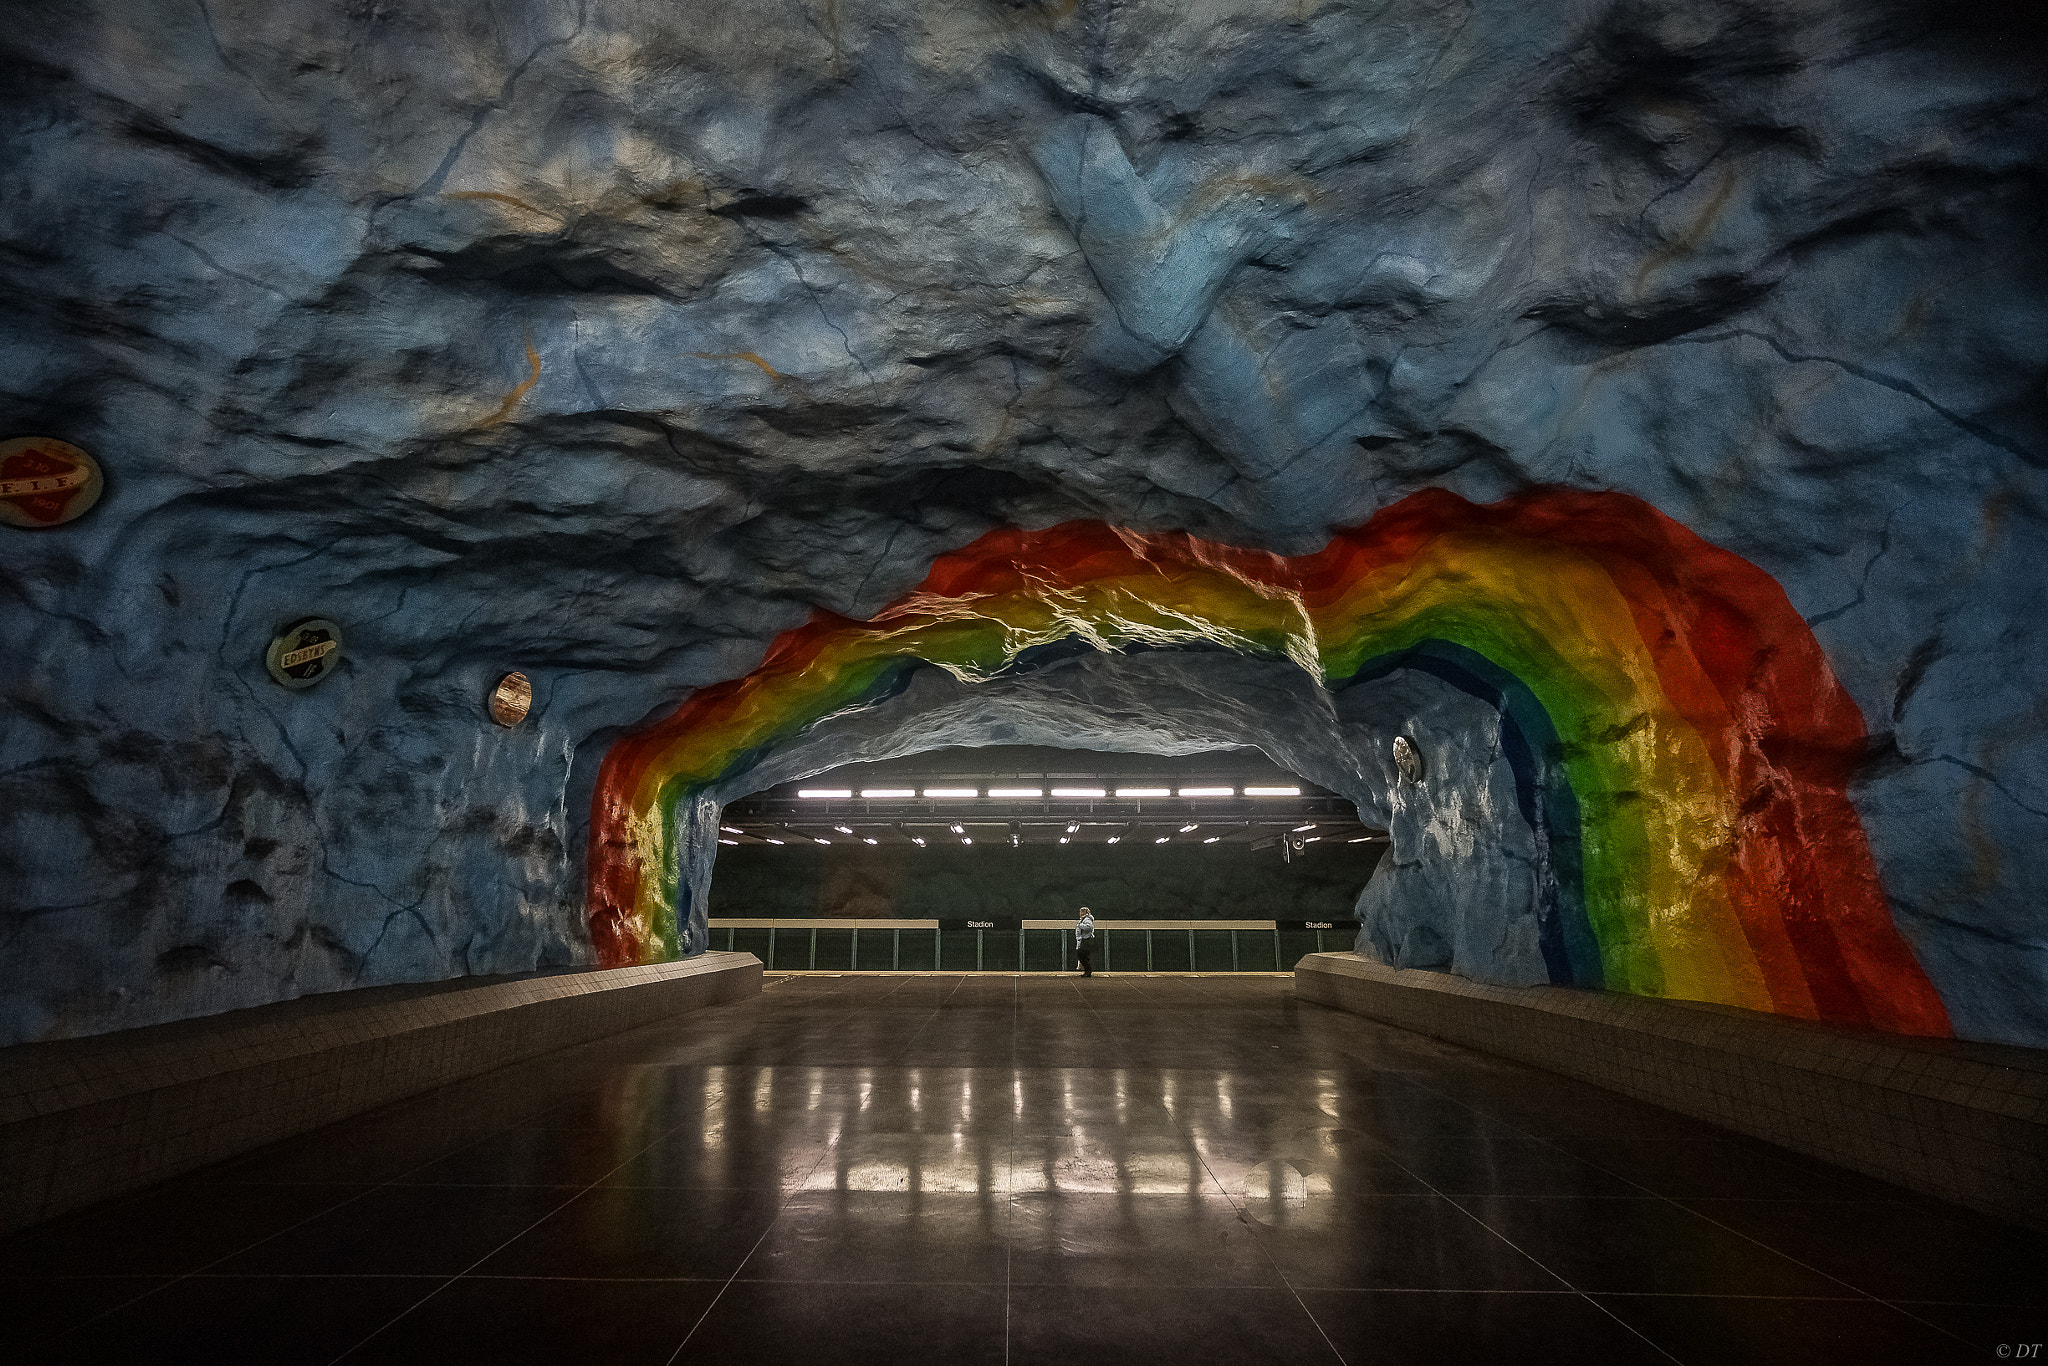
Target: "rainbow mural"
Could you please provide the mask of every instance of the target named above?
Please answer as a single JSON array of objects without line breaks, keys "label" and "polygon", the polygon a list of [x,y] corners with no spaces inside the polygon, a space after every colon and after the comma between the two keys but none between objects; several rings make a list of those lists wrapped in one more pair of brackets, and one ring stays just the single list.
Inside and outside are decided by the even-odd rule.
[{"label": "rainbow mural", "polygon": [[1172,534],[1142,535],[1091,522],[996,532],[936,561],[922,585],[866,622],[822,612],[777,639],[755,672],[693,694],[672,716],[612,746],[595,790],[589,861],[589,925],[601,961],[612,965],[672,958],[678,949],[678,805],[834,713],[888,696],[926,663],[973,682],[998,676],[1036,648],[1076,641],[1108,651],[1134,643],[1204,645],[1297,664],[1335,691],[1401,668],[1423,669],[1498,706],[1522,812],[1549,848],[1541,944],[1554,983],[1737,1006],[1920,1035],[1951,1033],[1944,1005],[1893,924],[1846,781],[1865,744],[1861,717],[1777,582],[1755,566],[1702,540],[1640,499],[1608,493],[1540,489],[1482,507],[1437,489],[1401,500],[1314,554],[1288,558]]}]

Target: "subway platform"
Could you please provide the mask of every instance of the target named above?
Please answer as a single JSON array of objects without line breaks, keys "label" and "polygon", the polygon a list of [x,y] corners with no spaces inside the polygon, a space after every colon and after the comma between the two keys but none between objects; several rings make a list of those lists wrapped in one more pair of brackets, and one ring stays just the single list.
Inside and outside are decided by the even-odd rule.
[{"label": "subway platform", "polygon": [[1259,975],[1074,977],[1042,975],[776,976],[764,993],[466,1081],[119,1201],[11,1235],[0,1244],[0,1287],[13,1359],[59,1362],[540,1362],[1351,1363],[1891,1363],[2026,1359],[2048,1335],[2048,1239],[1608,1092],[1296,999],[1286,979]]}]

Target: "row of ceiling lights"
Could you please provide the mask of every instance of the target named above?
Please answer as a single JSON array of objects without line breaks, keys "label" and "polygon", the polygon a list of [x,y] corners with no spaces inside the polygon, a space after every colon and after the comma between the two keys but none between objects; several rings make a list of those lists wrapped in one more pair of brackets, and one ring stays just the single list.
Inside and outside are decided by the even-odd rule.
[{"label": "row of ceiling lights", "polygon": [[[833,828],[843,835],[858,838],[867,845],[877,845],[879,841],[871,837],[860,836],[850,827],[839,825]],[[964,846],[975,842],[967,835],[963,825],[955,823],[950,828]],[[1080,828],[1079,823],[1071,823],[1057,843],[1067,845]],[[1318,828],[1314,822],[1294,828],[1290,833],[1301,833]],[[1179,834],[1187,834],[1200,829],[1197,822],[1180,827]],[[744,834],[742,829],[721,825],[721,832],[732,835]],[[834,841],[816,836],[808,838],[816,844],[830,846]],[[928,847],[924,837],[908,836],[917,847]],[[1350,838],[1349,843],[1370,842],[1374,837],[1369,835]],[[786,840],[762,836],[766,843],[785,846]],[[1171,842],[1172,836],[1155,837],[1155,845]],[[1223,836],[1210,836],[1201,841],[1205,844],[1219,842]],[[722,838],[718,843],[737,846],[738,840]],[[1110,836],[1105,844],[1118,844],[1122,836]],[[1324,836],[1310,836],[1303,842],[1318,842]],[[1013,832],[1010,837],[1013,847],[1019,843],[1019,837]]]},{"label": "row of ceiling lights", "polygon": [[[1112,795],[1111,789],[1091,787],[1055,787],[1050,789],[1015,787],[989,787],[984,794],[991,799],[1039,799],[1049,795],[1054,798],[1097,799]],[[977,787],[927,787],[922,789],[906,788],[862,788],[857,795],[864,799],[906,799],[921,796],[928,799],[967,799],[983,797],[984,791]],[[1240,795],[1236,787],[1168,787],[1116,788],[1112,794],[1118,798],[1197,797],[1226,797]],[[1301,789],[1295,786],[1246,786],[1241,795],[1252,797],[1300,797]],[[844,800],[854,798],[854,789],[799,789],[796,796],[801,799]]]}]

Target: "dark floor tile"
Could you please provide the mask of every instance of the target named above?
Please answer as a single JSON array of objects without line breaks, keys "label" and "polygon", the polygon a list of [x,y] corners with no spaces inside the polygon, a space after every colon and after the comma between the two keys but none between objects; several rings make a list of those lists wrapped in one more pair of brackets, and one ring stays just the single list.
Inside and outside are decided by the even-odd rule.
[{"label": "dark floor tile", "polygon": [[438,1279],[365,1277],[218,1277],[201,1275],[180,1280],[151,1295],[46,1344],[44,1360],[69,1363],[193,1362],[233,1366],[238,1363],[324,1366],[435,1289]]},{"label": "dark floor tile", "polygon": [[1482,1078],[1445,1085],[1432,1080],[1430,1085],[1489,1119],[1537,1137],[1693,1141],[1727,1137],[1726,1131],[1682,1115],[1588,1085],[1527,1069],[1491,1072]]},{"label": "dark floor tile", "polygon": [[495,1366],[552,1366],[567,1362],[600,1362],[622,1366],[663,1366],[722,1287],[723,1282],[465,1278],[452,1283],[342,1359],[347,1363],[491,1362]]},{"label": "dark floor tile", "polygon": [[1715,1225],[1679,1205],[1662,1199],[1549,1199],[1489,1198],[1462,1201],[1477,1217],[1575,1287],[1583,1291],[1715,1295],[1771,1295],[1825,1298],[1846,1293],[1842,1286],[1757,1243]]},{"label": "dark floor tile", "polygon": [[1300,1298],[1328,1338],[1348,1362],[1392,1366],[1437,1366],[1441,1363],[1512,1363],[1516,1366],[1669,1366],[1669,1357],[1584,1296],[1567,1291],[1510,1293],[1308,1290]]},{"label": "dark floor tile", "polygon": [[749,1280],[861,1282],[962,1282],[1001,1285],[1006,1277],[1007,1255],[1005,1232],[1012,1219],[1006,1194],[882,1193],[859,1191],[802,1192],[791,1199],[739,1274]]},{"label": "dark floor tile", "polygon": [[284,1229],[364,1194],[364,1187],[306,1185],[270,1188],[177,1182],[131,1199],[104,1204],[11,1234],[0,1242],[0,1274],[59,1275],[178,1274],[195,1270],[247,1248]]},{"label": "dark floor tile", "polygon": [[476,1187],[382,1187],[254,1246],[213,1269],[226,1273],[265,1275],[337,1275],[346,1274],[457,1275],[573,1198],[575,1191],[557,1187]]},{"label": "dark floor tile", "polygon": [[678,1363],[705,1363],[709,1366],[790,1366],[794,1363],[897,1363],[916,1361],[965,1366],[995,1366],[1005,1360],[1005,1296],[1001,1287],[962,1285],[843,1284],[807,1282],[741,1282],[726,1287],[678,1356]]},{"label": "dark floor tile", "polygon": [[1877,1301],[1641,1295],[1597,1297],[1600,1303],[1687,1366],[1726,1366],[1737,1361],[1747,1366],[1825,1366],[1836,1363],[1911,1363],[1915,1366],[1994,1359]]},{"label": "dark floor tile", "polygon": [[787,1126],[749,1120],[724,1122],[700,1131],[672,1133],[641,1151],[604,1177],[600,1184],[614,1186],[781,1189],[802,1183],[832,1151],[827,1135],[790,1134]]},{"label": "dark floor tile", "polygon": [[210,1167],[194,1175],[193,1180],[213,1184],[293,1185],[298,1184],[379,1184],[471,1144],[492,1131],[492,1127],[462,1128],[385,1123],[373,1126],[339,1126],[261,1149],[244,1157]]},{"label": "dark floor tile", "polygon": [[1896,1307],[1958,1338],[1977,1353],[1976,1360],[2048,1360],[2048,1308],[1906,1302]]},{"label": "dark floor tile", "polygon": [[1011,1294],[1009,1360],[1012,1366],[1126,1366],[1135,1362],[1171,1362],[1178,1366],[1253,1366],[1254,1362],[1288,1366],[1312,1366],[1339,1361],[1296,1296],[1284,1290],[1196,1288],[1047,1286],[1014,1288]]},{"label": "dark floor tile", "polygon": [[628,1131],[657,1135],[682,1125],[699,1125],[726,1102],[727,1086],[706,1076],[703,1068],[657,1068],[642,1065],[622,1069],[614,1084],[585,1089],[522,1122],[524,1127],[539,1129],[589,1129],[609,1132]]},{"label": "dark floor tile", "polygon": [[1417,1148],[1445,1139],[1492,1133],[1503,1138],[1525,1138],[1530,1135],[1499,1120],[1445,1100],[1426,1095],[1395,1092],[1378,1094],[1370,1104],[1347,1107],[1341,1127],[1351,1128],[1393,1148]]},{"label": "dark floor tile", "polygon": [[1366,1196],[1342,1202],[1311,1189],[1302,1201],[1249,1203],[1246,1211],[1261,1228],[1262,1242],[1292,1286],[1367,1289],[1553,1290],[1561,1288],[1558,1279],[1445,1199],[1434,1196]]},{"label": "dark floor tile", "polygon": [[1735,1197],[1757,1199],[1862,1199],[1873,1193],[1871,1185],[1853,1179],[1844,1181],[1827,1172],[1786,1162],[1757,1143],[1724,1140],[1690,1141],[1613,1139],[1587,1140],[1557,1139],[1557,1147],[1655,1193],[1675,1197]]},{"label": "dark floor tile", "polygon": [[775,1219],[783,1198],[781,1192],[738,1189],[648,1188],[601,1187],[586,1192],[518,1236],[475,1268],[478,1275],[635,1278],[644,1277],[721,1278],[734,1274]]},{"label": "dark floor tile", "polygon": [[1407,1143],[1388,1149],[1394,1160],[1432,1188],[1446,1195],[1559,1196],[1642,1196],[1643,1190],[1591,1163],[1540,1140],[1485,1135],[1444,1136],[1426,1143]]},{"label": "dark floor tile", "polygon": [[104,1313],[143,1296],[168,1283],[167,1278],[150,1276],[0,1276],[0,1324],[5,1324],[5,1338],[17,1348],[25,1348],[72,1329]]},{"label": "dark floor tile", "polygon": [[395,1178],[401,1185],[491,1185],[586,1186],[613,1174],[662,1136],[635,1128],[551,1128],[523,1125],[479,1141]]},{"label": "dark floor tile", "polygon": [[1219,1196],[1153,1195],[1067,1195],[1029,1194],[1015,1196],[1011,1209],[1009,1278],[1013,1285],[1279,1286],[1282,1280],[1257,1235],[1253,1221],[1234,1203]]},{"label": "dark floor tile", "polygon": [[1714,1200],[1689,1203],[1704,1215],[1879,1298],[2048,1307],[2048,1237],[1960,1210],[1906,1202],[1818,1203],[1799,1201]]}]

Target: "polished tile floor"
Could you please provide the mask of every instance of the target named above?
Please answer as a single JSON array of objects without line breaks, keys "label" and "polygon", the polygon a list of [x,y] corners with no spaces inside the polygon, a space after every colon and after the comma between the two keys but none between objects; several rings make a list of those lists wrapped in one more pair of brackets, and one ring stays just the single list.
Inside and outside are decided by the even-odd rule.
[{"label": "polished tile floor", "polygon": [[0,1242],[0,1357],[75,1362],[675,1362],[1304,1363],[1924,1363],[2012,1359],[2048,1337],[2048,1240],[1604,1092],[1293,999],[1285,977],[991,976],[773,978],[763,996],[504,1070]]}]

